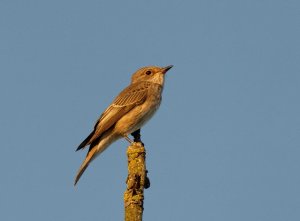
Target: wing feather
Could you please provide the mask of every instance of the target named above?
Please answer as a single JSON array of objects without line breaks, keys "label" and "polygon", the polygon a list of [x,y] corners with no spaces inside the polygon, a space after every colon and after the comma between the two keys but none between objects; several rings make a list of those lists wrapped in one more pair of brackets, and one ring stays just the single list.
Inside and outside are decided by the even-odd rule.
[{"label": "wing feather", "polygon": [[111,128],[116,122],[134,107],[141,104],[146,100],[150,83],[148,82],[139,82],[130,85],[126,88],[117,96],[113,102],[102,114],[99,119],[95,124],[93,132],[79,145],[78,150],[90,144],[97,139],[107,130]]}]

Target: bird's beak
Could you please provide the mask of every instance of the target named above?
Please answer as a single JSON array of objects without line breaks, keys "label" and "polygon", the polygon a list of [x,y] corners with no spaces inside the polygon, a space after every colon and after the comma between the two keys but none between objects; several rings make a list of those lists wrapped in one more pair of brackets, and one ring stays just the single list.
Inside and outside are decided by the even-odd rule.
[{"label": "bird's beak", "polygon": [[170,66],[167,66],[162,69],[162,73],[164,74],[174,66],[172,65],[168,65]]}]

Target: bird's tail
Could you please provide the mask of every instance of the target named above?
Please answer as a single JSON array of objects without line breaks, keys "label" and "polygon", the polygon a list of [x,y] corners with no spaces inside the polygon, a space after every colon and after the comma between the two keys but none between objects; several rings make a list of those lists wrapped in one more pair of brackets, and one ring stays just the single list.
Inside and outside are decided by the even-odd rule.
[{"label": "bird's tail", "polygon": [[79,169],[75,178],[75,182],[74,185],[76,185],[78,181],[86,169],[93,159],[94,159],[100,154],[113,142],[117,139],[119,138],[119,136],[114,134],[112,134],[109,130],[109,133],[104,134],[104,135],[99,143],[95,145],[95,144],[92,143],[87,154],[85,159]]},{"label": "bird's tail", "polygon": [[77,151],[81,149],[82,149],[89,144],[91,139],[94,135],[95,132],[93,132],[95,131],[91,132],[89,136],[80,144],[76,150]]},{"label": "bird's tail", "polygon": [[75,186],[84,172],[89,165],[90,161],[91,162],[95,155],[97,151],[97,148],[91,148],[82,164],[81,165],[79,169],[75,178],[75,181],[74,186]]},{"label": "bird's tail", "polygon": [[94,159],[100,154],[113,142],[120,138],[121,137],[117,134],[112,133],[111,129],[102,135],[101,138],[101,140],[96,140],[95,142],[91,143],[90,148],[85,158],[78,171],[76,175],[75,180],[74,187],[86,169],[92,161]]}]

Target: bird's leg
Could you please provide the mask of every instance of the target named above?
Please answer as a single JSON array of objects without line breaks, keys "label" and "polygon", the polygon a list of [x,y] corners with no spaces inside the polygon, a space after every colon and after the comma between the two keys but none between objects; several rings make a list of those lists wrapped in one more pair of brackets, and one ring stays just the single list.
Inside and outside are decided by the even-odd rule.
[{"label": "bird's leg", "polygon": [[144,145],[142,141],[141,140],[140,129],[137,130],[130,134],[134,137],[134,142],[140,142]]},{"label": "bird's leg", "polygon": [[122,136],[131,144],[135,141],[132,141],[126,134]]}]

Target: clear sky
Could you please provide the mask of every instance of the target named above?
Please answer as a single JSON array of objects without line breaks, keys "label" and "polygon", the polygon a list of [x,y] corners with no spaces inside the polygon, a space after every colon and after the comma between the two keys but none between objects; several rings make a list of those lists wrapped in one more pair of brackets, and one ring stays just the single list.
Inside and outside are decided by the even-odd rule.
[{"label": "clear sky", "polygon": [[29,220],[51,221],[56,220],[123,220],[123,196],[127,172],[126,149],[128,144],[124,139],[116,142],[92,163],[75,188],[73,184],[74,177],[85,155],[85,151],[74,152],[78,145],[91,131],[97,118],[117,94],[129,83],[131,74],[140,67],[150,65],[164,66],[173,64],[174,68],[168,72],[161,107],[157,114],[142,130],[142,137],[147,149],[147,164],[151,186],[145,193],[145,203],[144,220],[269,221],[300,221],[300,99],[300,0],[253,0],[249,1],[233,0],[223,1],[209,0],[185,1],[181,0],[163,1],[156,0],[110,1],[93,1],[64,0],[40,1],[0,0],[0,96],[1,104],[0,127],[1,144],[0,165],[0,220],[6,221]]}]

